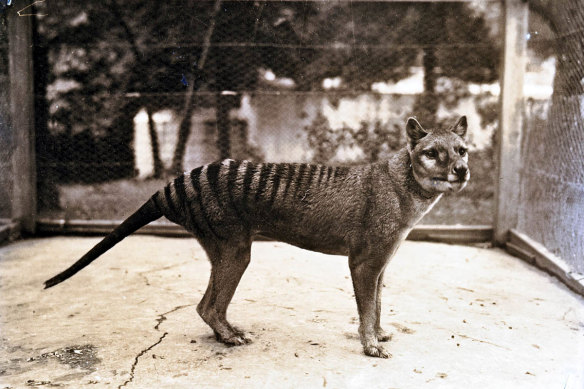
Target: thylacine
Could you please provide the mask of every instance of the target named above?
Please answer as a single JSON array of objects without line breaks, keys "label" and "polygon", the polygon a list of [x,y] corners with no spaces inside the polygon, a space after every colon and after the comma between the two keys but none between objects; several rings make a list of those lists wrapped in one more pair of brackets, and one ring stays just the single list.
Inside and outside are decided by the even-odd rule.
[{"label": "thylacine", "polygon": [[71,267],[44,283],[49,288],[69,278],[137,229],[163,216],[192,232],[205,250],[212,265],[209,285],[197,309],[202,318],[213,330],[218,340],[231,345],[245,344],[251,341],[244,333],[230,325],[226,319],[226,311],[241,278],[249,263],[251,246],[254,236],[261,235],[308,249],[325,253],[348,255],[350,268],[360,320],[359,331],[361,341],[366,355],[388,358],[388,354],[378,342],[390,339],[380,326],[382,279],[386,265],[410,230],[445,192],[460,191],[469,179],[467,148],[464,139],[467,129],[466,117],[462,116],[452,127],[426,130],[413,118],[407,119],[407,145],[388,161],[356,167],[330,167],[312,164],[256,163],[227,160],[202,166],[180,176],[156,193],[137,211],[115,229]]}]

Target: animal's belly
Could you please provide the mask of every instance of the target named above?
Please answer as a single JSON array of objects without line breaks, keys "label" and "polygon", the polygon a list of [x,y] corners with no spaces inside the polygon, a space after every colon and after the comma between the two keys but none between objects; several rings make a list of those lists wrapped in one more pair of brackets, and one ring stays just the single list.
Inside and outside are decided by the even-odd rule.
[{"label": "animal's belly", "polygon": [[296,231],[289,231],[277,230],[271,229],[273,230],[259,231],[258,235],[293,245],[300,248],[332,255],[348,255],[348,250],[343,239],[335,234],[317,234],[303,233]]}]

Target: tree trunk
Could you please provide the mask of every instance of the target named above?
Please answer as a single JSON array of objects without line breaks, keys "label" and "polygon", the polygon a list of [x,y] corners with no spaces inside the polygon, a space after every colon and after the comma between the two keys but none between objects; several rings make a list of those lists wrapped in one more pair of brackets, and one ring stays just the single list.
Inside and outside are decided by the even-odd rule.
[{"label": "tree trunk", "polygon": [[163,171],[163,167],[162,162],[160,156],[158,135],[156,130],[154,121],[153,121],[151,109],[147,108],[148,123],[149,129],[149,134],[151,141],[153,160],[154,167],[153,178],[161,178]]},{"label": "tree trunk", "polygon": [[219,151],[219,159],[225,159],[230,157],[230,120],[229,116],[230,106],[230,99],[220,93],[218,93],[216,97],[216,116],[217,138],[217,148]]},{"label": "tree trunk", "polygon": [[186,143],[190,135],[191,127],[191,120],[194,109],[194,92],[198,90],[202,82],[203,72],[208,56],[211,42],[211,38],[214,32],[217,18],[221,7],[221,0],[215,0],[213,14],[211,19],[204,39],[203,48],[200,56],[196,62],[197,66],[196,73],[192,80],[190,80],[188,89],[186,94],[182,120],[181,121],[171,169],[174,174],[180,174],[183,170],[183,161],[186,149]]},{"label": "tree trunk", "polygon": [[183,172],[183,161],[186,150],[187,141],[190,135],[192,114],[194,110],[193,98],[194,94],[194,84],[192,81],[186,95],[182,118],[179,128],[170,174],[177,175]]},{"label": "tree trunk", "polygon": [[439,100],[436,94],[437,77],[436,70],[438,65],[437,46],[445,36],[444,25],[446,21],[445,4],[436,4],[434,3],[425,8],[427,13],[426,18],[431,18],[438,21],[433,23],[433,28],[426,32],[427,36],[423,38],[426,46],[423,50],[424,93],[418,97],[414,106],[415,114],[424,126],[431,127],[435,126],[437,121],[436,117],[439,105]]},{"label": "tree trunk", "polygon": [[436,116],[438,108],[438,99],[435,92],[437,81],[437,77],[435,70],[437,64],[436,49],[435,47],[429,47],[424,49],[423,56],[424,82],[424,93],[418,97],[415,106],[415,114],[424,126],[431,127],[435,126],[436,122]]}]

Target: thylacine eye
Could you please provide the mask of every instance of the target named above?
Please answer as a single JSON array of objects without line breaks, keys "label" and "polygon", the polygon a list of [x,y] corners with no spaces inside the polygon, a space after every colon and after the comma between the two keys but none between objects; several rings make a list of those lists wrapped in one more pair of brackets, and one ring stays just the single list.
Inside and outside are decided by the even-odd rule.
[{"label": "thylacine eye", "polygon": [[424,152],[423,152],[426,157],[432,159],[436,159],[438,156],[438,152],[434,149],[427,149],[429,150],[424,150]]},{"label": "thylacine eye", "polygon": [[459,155],[464,156],[466,155],[467,151],[467,149],[463,147],[460,147],[458,153],[459,151]]}]

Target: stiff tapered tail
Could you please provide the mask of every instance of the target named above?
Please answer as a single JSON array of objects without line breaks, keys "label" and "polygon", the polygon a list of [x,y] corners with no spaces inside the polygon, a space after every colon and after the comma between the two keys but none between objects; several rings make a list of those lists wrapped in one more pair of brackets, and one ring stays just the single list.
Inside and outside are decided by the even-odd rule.
[{"label": "stiff tapered tail", "polygon": [[140,228],[162,216],[164,216],[152,198],[117,227],[74,264],[64,271],[49,280],[45,281],[45,289],[52,287],[66,280],[87,266],[101,255],[125,238]]}]

